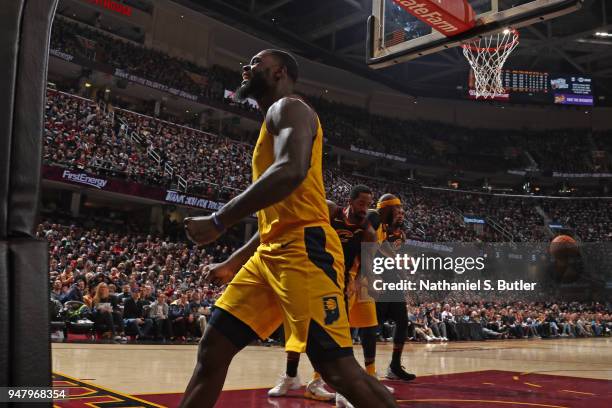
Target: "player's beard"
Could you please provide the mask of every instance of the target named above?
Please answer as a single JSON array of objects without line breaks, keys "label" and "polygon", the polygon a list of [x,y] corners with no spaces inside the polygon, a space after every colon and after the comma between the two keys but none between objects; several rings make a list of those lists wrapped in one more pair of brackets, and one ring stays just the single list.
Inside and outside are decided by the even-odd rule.
[{"label": "player's beard", "polygon": [[257,100],[264,95],[268,87],[264,77],[263,73],[258,71],[252,71],[252,77],[247,81],[242,83],[240,87],[236,90],[235,95],[235,99],[239,102],[244,102],[247,98],[252,97]]},{"label": "player's beard", "polygon": [[349,207],[350,216],[351,215],[359,222],[363,222],[365,219],[367,214],[366,211],[356,211],[351,207]]}]

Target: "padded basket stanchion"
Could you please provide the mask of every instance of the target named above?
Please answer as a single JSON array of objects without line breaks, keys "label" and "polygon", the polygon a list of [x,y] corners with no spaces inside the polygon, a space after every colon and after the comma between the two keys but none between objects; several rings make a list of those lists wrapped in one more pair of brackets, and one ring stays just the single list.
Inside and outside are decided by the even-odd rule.
[{"label": "padded basket stanchion", "polygon": [[12,272],[11,283],[12,294],[10,296],[14,307],[12,311],[10,336],[11,340],[11,384],[21,386],[49,386],[51,382],[51,362],[49,326],[49,302],[50,290],[47,277],[48,269],[47,249],[48,245],[46,241],[25,238],[11,240],[9,247],[9,268]]},{"label": "padded basket stanchion", "polygon": [[37,217],[39,199],[44,113],[46,91],[50,33],[57,0],[27,0],[23,9],[15,90],[15,106],[13,120],[13,134],[11,146],[8,228],[9,236],[27,236],[33,233]]},{"label": "padded basket stanchion", "polygon": [[0,241],[0,334],[0,383],[4,386],[8,384],[10,369],[10,352],[9,335],[10,331],[9,312],[9,286],[8,263],[8,243],[5,241]]},{"label": "padded basket stanchion", "polygon": [[14,100],[15,96],[15,80],[19,48],[21,16],[24,0],[4,1],[0,13],[0,61],[3,61],[0,65],[0,239],[5,239],[8,235],[8,221],[10,170],[10,157],[13,128]]},{"label": "padded basket stanchion", "polygon": [[[58,0],[13,0],[3,2],[0,14],[0,97],[0,386],[49,386],[51,382],[51,359],[49,335],[49,295],[47,242],[32,238],[37,219],[37,209],[40,191],[40,174],[43,132],[43,124],[50,32]],[[34,406],[51,406],[51,402]]]}]

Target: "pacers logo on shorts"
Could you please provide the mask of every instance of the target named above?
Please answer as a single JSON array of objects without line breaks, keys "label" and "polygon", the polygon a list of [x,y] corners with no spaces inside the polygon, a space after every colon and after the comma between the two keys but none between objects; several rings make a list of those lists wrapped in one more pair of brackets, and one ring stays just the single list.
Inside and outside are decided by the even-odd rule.
[{"label": "pacers logo on shorts", "polygon": [[338,304],[336,296],[332,296],[328,297],[323,297],[323,304],[325,313],[325,317],[324,321],[325,325],[329,325],[339,319],[339,311]]}]

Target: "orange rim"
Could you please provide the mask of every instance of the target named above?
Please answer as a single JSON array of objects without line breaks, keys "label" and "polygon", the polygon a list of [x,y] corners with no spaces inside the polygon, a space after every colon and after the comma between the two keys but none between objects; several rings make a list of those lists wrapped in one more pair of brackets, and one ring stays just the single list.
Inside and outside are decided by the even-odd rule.
[{"label": "orange rim", "polygon": [[513,40],[505,45],[498,47],[479,47],[473,44],[475,42],[480,40],[473,39],[471,43],[462,44],[463,49],[468,49],[477,52],[487,52],[491,53],[496,52],[501,49],[502,50],[510,48],[517,44],[519,40],[519,32],[515,29],[510,29],[509,35],[513,35]]}]

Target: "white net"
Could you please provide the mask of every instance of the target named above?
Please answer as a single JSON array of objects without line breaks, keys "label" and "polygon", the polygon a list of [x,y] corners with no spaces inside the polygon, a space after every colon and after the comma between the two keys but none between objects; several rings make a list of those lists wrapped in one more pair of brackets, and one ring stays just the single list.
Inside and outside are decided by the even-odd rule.
[{"label": "white net", "polygon": [[464,55],[468,61],[474,73],[475,84],[474,88],[476,98],[492,98],[505,92],[502,80],[502,69],[505,62],[511,52],[515,49],[519,42],[519,35],[517,31],[513,29],[507,29],[503,31],[495,34],[476,38],[462,45]]}]

